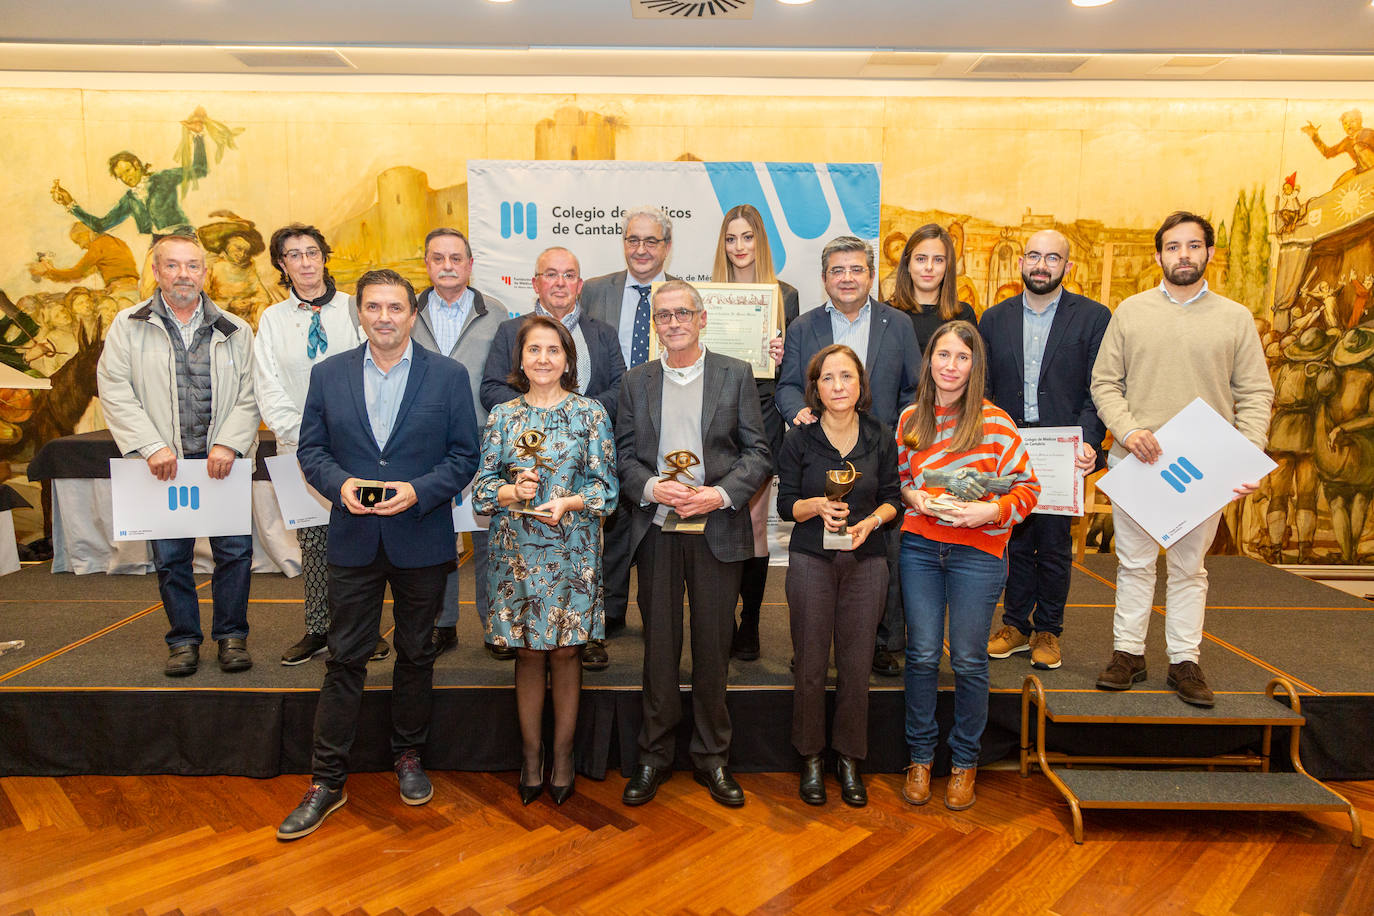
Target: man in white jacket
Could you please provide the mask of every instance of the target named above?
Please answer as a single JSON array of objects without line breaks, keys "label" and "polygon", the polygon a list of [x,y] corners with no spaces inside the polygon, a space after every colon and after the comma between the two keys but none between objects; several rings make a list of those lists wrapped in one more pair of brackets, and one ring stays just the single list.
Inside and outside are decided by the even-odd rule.
[{"label": "man in white jacket", "polygon": [[[202,291],[206,272],[205,253],[196,239],[175,234],[157,239],[150,254],[158,288],[151,298],[117,314],[108,333],[97,371],[100,401],[112,435],[122,455],[146,459],[151,474],[162,482],[176,479],[178,459],[206,459],[209,477],[221,480],[229,474],[236,459],[253,455],[259,421],[252,376],[252,334],[245,321],[219,309]],[[253,664],[245,642],[248,634],[247,607],[252,561],[252,535],[210,537],[214,561],[212,638],[218,642],[218,662],[224,672],[247,670]],[[197,593],[192,570],[194,538],[150,541],[162,600],[169,619],[167,676],[186,676],[197,672],[202,634]]]}]

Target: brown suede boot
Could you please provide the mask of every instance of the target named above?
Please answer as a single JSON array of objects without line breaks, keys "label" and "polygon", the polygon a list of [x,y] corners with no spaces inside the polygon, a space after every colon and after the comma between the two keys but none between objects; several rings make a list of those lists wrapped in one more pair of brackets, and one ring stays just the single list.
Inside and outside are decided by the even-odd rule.
[{"label": "brown suede boot", "polygon": [[953,767],[946,787],[945,802],[947,808],[957,811],[967,809],[975,803],[974,787],[976,768],[964,768]]},{"label": "brown suede boot", "polygon": [[913,805],[924,805],[930,800],[931,794],[930,784],[931,772],[931,764],[910,763],[906,769],[902,795],[907,802]]}]

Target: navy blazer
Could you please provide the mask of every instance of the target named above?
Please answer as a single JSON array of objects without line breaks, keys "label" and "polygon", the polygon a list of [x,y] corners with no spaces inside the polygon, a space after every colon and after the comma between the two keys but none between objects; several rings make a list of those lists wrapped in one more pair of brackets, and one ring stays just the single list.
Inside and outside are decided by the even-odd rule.
[{"label": "navy blazer", "polygon": [[[578,361],[590,360],[591,372],[586,390],[580,393],[601,403],[614,425],[618,400],[620,381],[625,369],[617,332],[612,326],[583,314],[578,325],[585,339],[588,352],[576,354]],[[518,362],[515,348],[520,325],[528,315],[519,315],[499,324],[488,354],[481,383],[480,395],[483,406],[489,411],[497,405],[521,396],[520,392],[507,383],[507,377]]]},{"label": "navy blazer", "polygon": [[[1105,306],[1087,297],[1064,291],[1056,308],[1041,364],[1037,397],[1040,426],[1080,426],[1085,442],[1098,451],[1099,467],[1104,459],[1101,447],[1106,431],[1090,395],[1091,374],[1111,313]],[[978,327],[988,351],[987,398],[1007,413],[1018,426],[1024,425],[1024,361],[1023,338],[1024,297],[1020,293],[985,310]]]},{"label": "navy blazer", "polygon": [[[872,399],[871,415],[894,430],[901,412],[914,398],[920,368],[921,358],[911,320],[899,310],[870,298],[871,312],[867,354],[860,354],[868,375]],[[834,343],[830,315],[823,306],[812,309],[798,317],[787,330],[775,401],[785,423],[790,426],[797,413],[805,406],[806,369],[812,357],[822,349]]]},{"label": "navy blazer", "polygon": [[[302,418],[298,457],[305,479],[332,503],[328,563],[355,568],[373,563],[383,547],[389,562],[400,568],[416,568],[436,565],[456,559],[450,500],[468,484],[478,467],[479,442],[467,371],[459,362],[439,356],[419,345],[413,345],[408,379],[390,437],[380,450],[376,444],[366,410],[363,382],[364,345],[329,358],[313,367]],[[395,516],[353,515],[341,503],[341,488],[349,477],[410,482],[419,502]]]}]

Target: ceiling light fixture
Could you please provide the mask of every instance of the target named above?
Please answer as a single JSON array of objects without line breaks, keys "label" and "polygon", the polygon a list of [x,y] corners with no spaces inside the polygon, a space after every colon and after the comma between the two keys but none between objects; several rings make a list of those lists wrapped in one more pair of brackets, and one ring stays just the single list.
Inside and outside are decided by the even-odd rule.
[{"label": "ceiling light fixture", "polygon": [[777,0],[780,4],[787,5],[805,5],[814,1],[812,0]]},{"label": "ceiling light fixture", "polygon": [[1098,7],[1106,5],[1114,1],[1112,0],[1070,0],[1074,6],[1085,8]]}]

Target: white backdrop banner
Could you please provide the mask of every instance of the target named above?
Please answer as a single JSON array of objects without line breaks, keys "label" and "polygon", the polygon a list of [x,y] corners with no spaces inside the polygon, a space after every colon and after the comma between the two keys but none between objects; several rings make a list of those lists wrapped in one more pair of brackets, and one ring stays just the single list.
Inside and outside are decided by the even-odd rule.
[{"label": "white backdrop banner", "polygon": [[579,258],[583,279],[625,269],[620,223],[627,209],[646,204],[661,207],[673,222],[673,245],[666,271],[689,280],[709,281],[723,214],[736,204],[754,204],[764,219],[777,274],[799,290],[802,312],[826,300],[820,277],[820,254],[827,240],[845,234],[861,237],[877,248],[880,216],[880,166],[875,163],[769,163],[741,162],[521,161],[474,160],[468,162],[468,212],[475,259],[473,285],[502,299],[513,312],[526,312],[534,306],[530,279],[538,253],[551,246],[565,246]]}]

